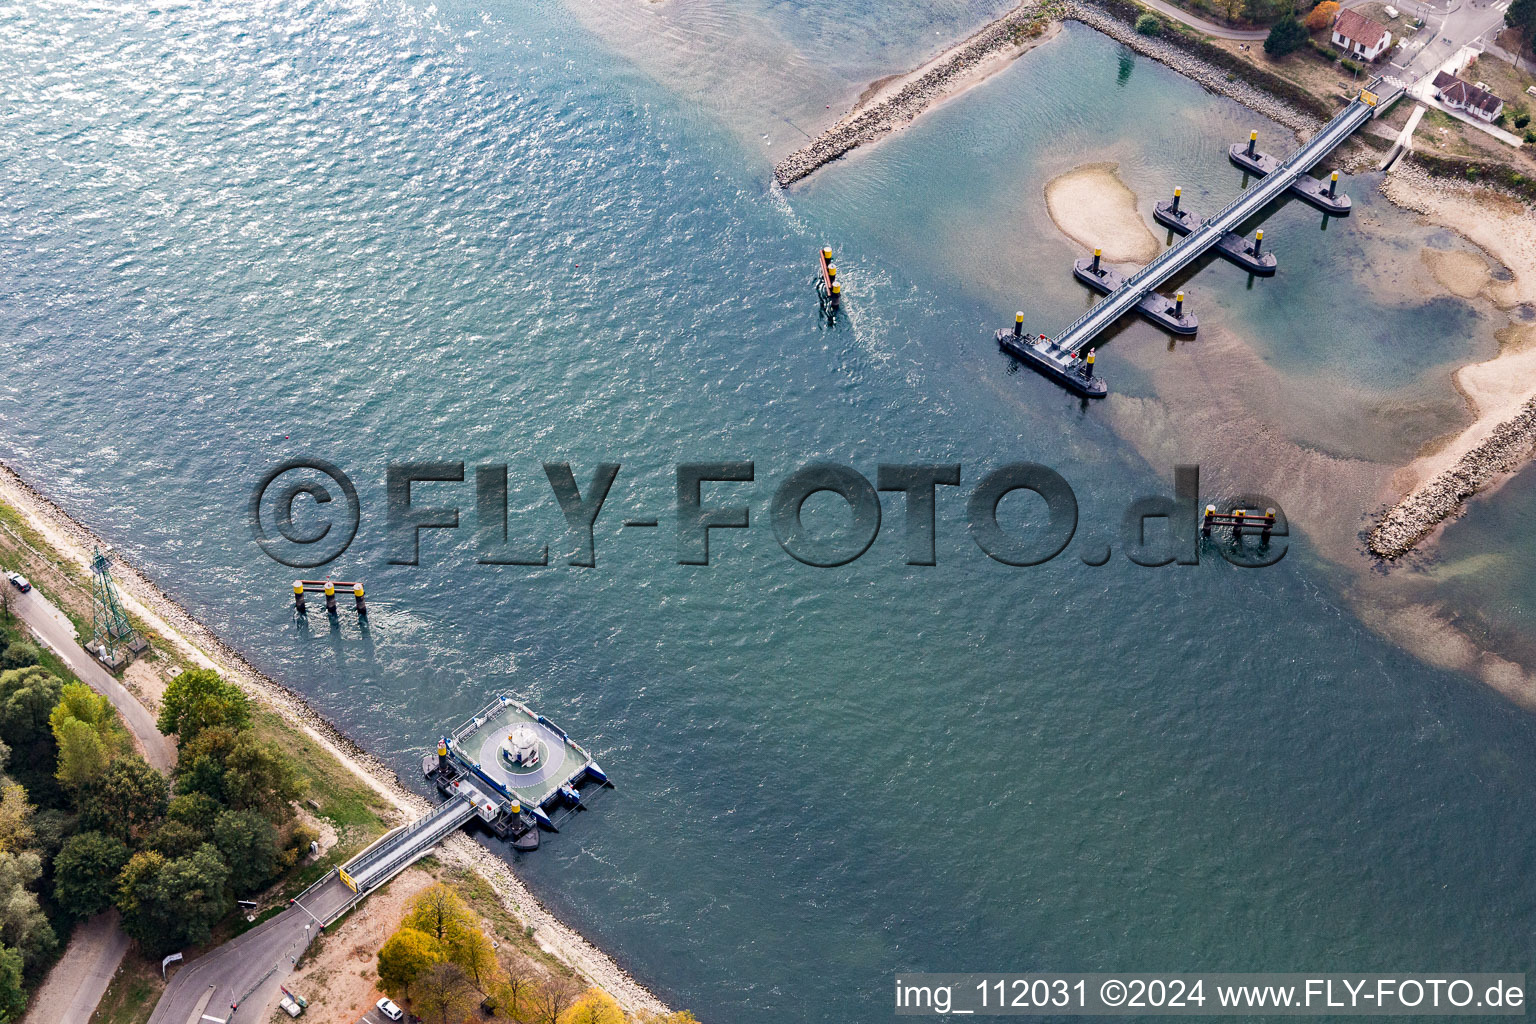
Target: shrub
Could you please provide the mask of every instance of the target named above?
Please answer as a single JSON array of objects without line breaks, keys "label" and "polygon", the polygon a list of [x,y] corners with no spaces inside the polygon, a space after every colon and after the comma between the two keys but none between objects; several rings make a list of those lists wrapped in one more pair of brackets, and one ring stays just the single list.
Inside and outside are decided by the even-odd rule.
[{"label": "shrub", "polygon": [[1513,116],[1513,123],[1516,128],[1524,129],[1529,125],[1531,118],[1529,113],[1524,110],[1520,110]]},{"label": "shrub", "polygon": [[1494,118],[1493,123],[1494,125],[1502,127],[1506,123],[1507,117],[1505,113],[1501,112]]},{"label": "shrub", "polygon": [[1343,58],[1339,62],[1343,69],[1357,75],[1362,69],[1361,64],[1347,58]]},{"label": "shrub", "polygon": [[1536,130],[1527,130],[1524,134],[1524,141],[1527,143],[1536,144]]},{"label": "shrub", "polygon": [[1274,24],[1264,44],[1264,51],[1272,57],[1279,57],[1287,55],[1306,45],[1309,37],[1305,28],[1292,14],[1287,14]]},{"label": "shrub", "polygon": [[1140,34],[1150,36],[1157,36],[1161,34],[1162,28],[1162,21],[1150,12],[1140,16],[1135,23],[1135,29]]},{"label": "shrub", "polygon": [[1305,17],[1305,25],[1311,31],[1315,32],[1323,29],[1330,25],[1338,13],[1341,5],[1335,0],[1323,0]]}]

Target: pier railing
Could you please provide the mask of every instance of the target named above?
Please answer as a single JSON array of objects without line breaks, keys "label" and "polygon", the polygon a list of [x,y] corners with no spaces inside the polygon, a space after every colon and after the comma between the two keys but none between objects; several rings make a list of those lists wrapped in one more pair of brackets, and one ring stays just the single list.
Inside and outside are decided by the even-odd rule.
[{"label": "pier railing", "polygon": [[1303,174],[1335,148],[1373,114],[1374,106],[1357,97],[1315,136],[1251,188],[1245,191],[1210,219],[1128,278],[1118,290],[1093,307],[1062,331],[1052,343],[1054,347],[1067,352],[1080,350],[1087,342],[1135,306],[1148,292],[1196,259],[1227,233],[1285,191]]}]

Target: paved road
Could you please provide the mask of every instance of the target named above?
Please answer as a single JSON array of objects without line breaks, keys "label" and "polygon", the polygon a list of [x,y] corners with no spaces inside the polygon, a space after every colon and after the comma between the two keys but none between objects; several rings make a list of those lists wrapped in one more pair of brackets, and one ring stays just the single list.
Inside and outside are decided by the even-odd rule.
[{"label": "paved road", "polygon": [[[175,748],[169,738],[159,732],[154,718],[134,696],[78,643],[72,622],[35,588],[24,595],[10,588],[10,606],[14,614],[29,626],[65,663],[81,680],[112,702],[143,749],[146,761],[162,773],[169,773],[174,766],[176,758]],[[0,585],[11,587],[7,581],[0,580]]]},{"label": "paved road", "polygon": [[1268,29],[1256,30],[1241,30],[1228,28],[1206,20],[1161,0],[1139,0],[1145,5],[1165,15],[1207,34],[1219,38],[1244,41],[1263,41],[1268,35]]},{"label": "paved road", "polygon": [[149,1020],[149,1024],[202,1024],[263,1020],[261,1012],[293,967],[293,959],[301,953],[317,930],[311,913],[323,919],[350,900],[353,894],[333,875],[330,882],[305,899],[305,906],[294,905],[256,927],[177,969]]},{"label": "paved road", "polygon": [[1487,48],[1505,25],[1502,0],[1487,3],[1482,0],[1451,0],[1439,3],[1422,3],[1415,0],[1403,0],[1399,8],[1425,19],[1426,24],[1415,33],[1403,33],[1405,45],[1395,51],[1389,70],[1411,82],[1430,76],[1466,46],[1481,50]]},{"label": "paved road", "polygon": [[130,941],[119,926],[117,911],[111,910],[92,918],[76,927],[64,955],[50,971],[35,996],[21,1024],[53,1024],[88,1021],[106,990],[127,950]]}]

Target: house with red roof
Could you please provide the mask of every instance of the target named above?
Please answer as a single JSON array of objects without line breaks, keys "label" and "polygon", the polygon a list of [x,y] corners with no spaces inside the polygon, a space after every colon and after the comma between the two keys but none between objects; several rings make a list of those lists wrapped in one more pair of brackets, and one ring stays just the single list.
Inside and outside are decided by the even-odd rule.
[{"label": "house with red roof", "polygon": [[1496,95],[1441,70],[1435,77],[1433,83],[1435,98],[1450,108],[1464,111],[1486,122],[1493,122],[1503,110],[1503,101]]},{"label": "house with red roof", "polygon": [[1354,10],[1345,9],[1339,12],[1334,23],[1331,37],[1334,44],[1360,60],[1372,61],[1391,48],[1392,35],[1387,27],[1364,16]]}]

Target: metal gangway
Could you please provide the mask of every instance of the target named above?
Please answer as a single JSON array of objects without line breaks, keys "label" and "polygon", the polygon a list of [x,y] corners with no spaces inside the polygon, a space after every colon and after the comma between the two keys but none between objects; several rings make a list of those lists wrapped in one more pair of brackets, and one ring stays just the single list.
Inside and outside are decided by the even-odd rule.
[{"label": "metal gangway", "polygon": [[391,831],[337,870],[341,881],[359,897],[393,877],[420,858],[476,814],[476,806],[466,796],[456,795],[411,824]]},{"label": "metal gangway", "polygon": [[1327,124],[1318,134],[1226,207],[1130,277],[1120,287],[1070,325],[1050,344],[1053,349],[1069,353],[1087,351],[1088,342],[1121,316],[1133,310],[1142,299],[1164,281],[1192,263],[1220,239],[1284,192],[1297,180],[1377,112],[1377,96],[1367,89]]}]

